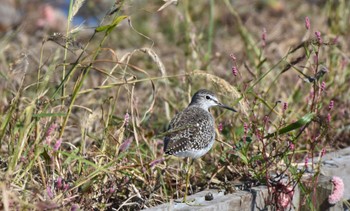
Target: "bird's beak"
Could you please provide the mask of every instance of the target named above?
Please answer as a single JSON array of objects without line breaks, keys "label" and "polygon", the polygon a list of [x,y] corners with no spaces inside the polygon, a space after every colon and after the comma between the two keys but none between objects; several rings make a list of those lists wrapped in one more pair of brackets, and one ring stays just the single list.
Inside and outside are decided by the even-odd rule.
[{"label": "bird's beak", "polygon": [[232,111],[234,112],[238,112],[236,110],[230,107],[219,102],[218,101],[218,106]]}]

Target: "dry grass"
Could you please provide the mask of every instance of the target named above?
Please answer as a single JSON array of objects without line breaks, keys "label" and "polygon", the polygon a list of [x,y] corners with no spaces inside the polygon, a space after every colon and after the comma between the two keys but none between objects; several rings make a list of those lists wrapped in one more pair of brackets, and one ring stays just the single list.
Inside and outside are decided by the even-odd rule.
[{"label": "dry grass", "polygon": [[[0,40],[0,151],[0,208],[6,210],[20,209],[99,210],[136,210],[156,205],[183,196],[185,183],[184,178],[184,162],[174,157],[164,157],[162,136],[171,117],[187,106],[191,96],[198,88],[212,89],[224,103],[237,108],[238,114],[233,115],[217,109],[212,109],[218,126],[218,141],[210,152],[195,164],[195,173],[191,178],[191,193],[208,187],[232,190],[232,182],[241,178],[259,181],[275,190],[269,179],[273,173],[287,175],[291,180],[285,186],[302,185],[299,180],[306,169],[297,170],[296,163],[319,156],[323,149],[328,151],[349,145],[348,117],[350,68],[349,63],[350,32],[346,22],[349,18],[349,2],[342,0],[337,4],[321,0],[317,4],[312,1],[270,1],[240,1],[230,5],[229,1],[218,2],[214,1],[202,2],[184,0],[161,8],[162,2],[121,1],[105,16],[102,25],[93,31],[79,27],[71,33],[54,34],[47,28],[34,34],[22,27],[4,32]],[[76,1],[69,13],[68,27],[79,9],[88,9],[82,5],[83,1]],[[270,203],[281,210],[277,194],[271,194]],[[304,19],[307,15],[311,21],[311,29],[305,30]],[[320,31],[323,41],[319,43],[314,31]],[[328,71],[322,77],[318,75],[323,65]],[[233,65],[238,69],[235,77],[232,72]],[[265,27],[267,40],[261,39]],[[335,102],[333,108],[328,108],[331,101]],[[304,189],[311,196],[312,190]],[[229,58],[232,53],[237,59]],[[316,163],[312,168],[319,170]]]}]

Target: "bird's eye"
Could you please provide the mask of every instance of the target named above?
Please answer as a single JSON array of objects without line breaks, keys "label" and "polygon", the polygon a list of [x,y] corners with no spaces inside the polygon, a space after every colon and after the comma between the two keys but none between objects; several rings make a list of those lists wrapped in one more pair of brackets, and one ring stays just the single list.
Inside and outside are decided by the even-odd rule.
[{"label": "bird's eye", "polygon": [[210,96],[206,96],[206,99],[209,99],[207,100],[211,99]]}]

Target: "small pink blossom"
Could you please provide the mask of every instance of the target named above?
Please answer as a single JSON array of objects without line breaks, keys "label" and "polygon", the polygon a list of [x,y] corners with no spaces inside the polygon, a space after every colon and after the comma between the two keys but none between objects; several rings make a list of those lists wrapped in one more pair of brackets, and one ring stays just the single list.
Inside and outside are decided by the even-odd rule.
[{"label": "small pink blossom", "polygon": [[218,126],[218,131],[221,132],[222,132],[223,128],[223,123],[220,122]]},{"label": "small pink blossom", "polygon": [[321,86],[321,92],[324,92],[326,88],[326,85],[324,81],[322,81]]},{"label": "small pink blossom", "polygon": [[57,190],[58,189],[62,189],[63,185],[62,181],[62,177],[58,177],[56,183]]},{"label": "small pink blossom", "polygon": [[233,63],[231,70],[232,70],[232,74],[235,76],[239,75],[238,74],[238,70],[236,60],[236,56],[235,58],[234,54],[230,54],[230,58],[232,59],[232,63]]},{"label": "small pink blossom", "polygon": [[293,197],[294,193],[293,186],[284,186],[281,193],[280,194],[278,198],[278,204],[284,209],[285,209],[291,204]]},{"label": "small pink blossom", "polygon": [[46,136],[50,136],[56,129],[58,126],[58,124],[56,123],[52,123],[54,124],[51,124],[46,133]]},{"label": "small pink blossom", "polygon": [[235,76],[239,75],[238,74],[238,70],[236,66],[232,66],[232,74]]},{"label": "small pink blossom", "polygon": [[331,116],[329,112],[327,115],[327,120],[329,124],[331,121]]},{"label": "small pink blossom", "polygon": [[295,145],[291,142],[289,144],[289,149],[293,151],[295,149]]},{"label": "small pink blossom", "polygon": [[330,111],[334,106],[334,102],[335,101],[331,100],[328,108],[329,108]]},{"label": "small pink blossom", "polygon": [[269,121],[269,116],[265,115],[263,119],[264,124],[266,125]]},{"label": "small pink blossom", "polygon": [[292,201],[294,193],[294,190],[293,185],[290,185],[284,184],[281,182],[279,182],[276,186],[272,187],[272,194],[273,194],[276,201],[277,206],[277,210],[285,210],[288,208]]},{"label": "small pink blossom", "polygon": [[53,150],[56,151],[59,149],[62,143],[62,138],[61,138],[57,140],[54,146]]},{"label": "small pink blossom", "polygon": [[309,17],[305,17],[305,26],[308,31],[310,28],[310,22]]},{"label": "small pink blossom", "polygon": [[108,191],[111,195],[112,194],[114,193],[116,189],[113,187],[112,187],[108,189]]},{"label": "small pink blossom", "polygon": [[288,108],[288,103],[286,101],[283,105],[283,112],[285,112]]},{"label": "small pink blossom", "polygon": [[344,192],[344,185],[343,181],[340,177],[334,176],[333,177],[331,181],[332,182],[334,187],[333,190],[332,194],[328,197],[328,202],[331,204],[335,204],[340,201],[343,196]]},{"label": "small pink blossom", "polygon": [[54,124],[51,124],[49,128],[47,130],[45,136],[45,144],[49,145],[51,143],[53,134],[57,128],[58,126],[58,124],[56,123],[52,123]]},{"label": "small pink blossom", "polygon": [[326,152],[326,150],[327,149],[323,148],[322,147],[321,156],[322,158],[325,154]]},{"label": "small pink blossom", "polygon": [[131,138],[128,138],[125,140],[124,141],[120,146],[119,148],[119,152],[123,152],[127,150],[132,142],[133,141],[133,137],[129,137]]},{"label": "small pink blossom", "polygon": [[248,133],[249,125],[246,123],[245,122],[243,128],[244,126],[244,134],[247,134]]},{"label": "small pink blossom", "polygon": [[76,211],[80,210],[80,209],[79,205],[75,204],[72,205],[70,210],[72,211]]},{"label": "small pink blossom", "polygon": [[51,200],[54,196],[52,191],[50,187],[48,185],[46,189],[47,191],[47,193],[50,199],[51,197]]},{"label": "small pink blossom", "polygon": [[317,40],[319,44],[322,44],[322,41],[321,32],[317,31],[315,33]]}]

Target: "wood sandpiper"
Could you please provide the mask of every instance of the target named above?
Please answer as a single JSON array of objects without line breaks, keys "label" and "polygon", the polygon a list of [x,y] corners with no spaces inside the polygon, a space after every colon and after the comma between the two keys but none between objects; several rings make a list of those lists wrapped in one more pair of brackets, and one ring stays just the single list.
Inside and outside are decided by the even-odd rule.
[{"label": "wood sandpiper", "polygon": [[164,150],[165,154],[180,157],[188,157],[193,159],[187,173],[186,184],[186,190],[183,202],[187,203],[186,200],[190,170],[194,159],[201,157],[211,149],[215,141],[215,119],[209,111],[209,107],[217,106],[236,112],[236,110],[219,102],[217,98],[213,92],[203,89],[201,89],[194,94],[188,107],[177,114],[175,116],[171,121],[168,130],[164,139]]}]

